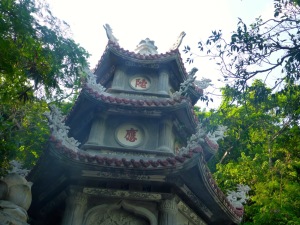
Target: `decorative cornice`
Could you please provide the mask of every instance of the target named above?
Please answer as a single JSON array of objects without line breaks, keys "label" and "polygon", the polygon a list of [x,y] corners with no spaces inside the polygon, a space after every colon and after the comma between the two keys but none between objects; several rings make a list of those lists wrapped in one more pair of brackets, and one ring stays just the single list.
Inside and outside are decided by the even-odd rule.
[{"label": "decorative cornice", "polygon": [[[218,187],[211,174],[208,168],[204,159],[203,152],[201,146],[189,150],[188,153],[183,154],[172,157],[168,157],[164,159],[159,159],[155,160],[143,158],[139,160],[135,159],[131,159],[119,158],[115,157],[111,158],[106,156],[98,156],[100,155],[93,156],[83,151],[76,152],[63,146],[59,140],[55,140],[55,137],[51,136],[51,141],[54,145],[52,149],[65,156],[73,160],[78,161],[82,163],[89,163],[89,165],[96,165],[108,167],[121,168],[132,168],[145,170],[150,169],[158,169],[175,168],[189,161],[189,159],[193,158],[200,153],[200,159],[199,168],[204,181],[207,188],[211,193],[214,197],[216,201],[222,207],[224,211],[228,213],[231,217],[235,218],[236,222],[239,223],[244,212],[233,207],[219,187]],[[184,192],[195,199],[197,199],[191,191],[184,185]],[[198,203],[198,207],[202,208],[205,205]],[[144,175],[142,176],[147,176],[143,179],[150,179],[150,176]],[[102,173],[97,176],[104,176]]]},{"label": "decorative cornice", "polygon": [[110,197],[114,198],[131,199],[139,200],[142,199],[148,201],[155,201],[157,202],[161,200],[167,194],[155,193],[143,192],[133,191],[121,190],[117,190],[98,188],[89,188],[85,187],[84,189],[83,187],[83,193],[94,196],[101,197]]},{"label": "decorative cornice", "polygon": [[70,159],[84,163],[94,164],[96,165],[116,167],[135,168],[153,169],[156,168],[173,168],[177,166],[177,164],[181,164],[191,158],[196,154],[200,153],[203,151],[200,145],[180,155],[177,155],[173,157],[162,157],[158,159],[150,159],[144,158],[138,159],[118,158],[117,156],[111,157],[108,155],[103,156],[97,155],[92,155],[82,150],[76,151],[63,145],[61,140],[58,139],[54,136],[50,136],[50,142],[54,145],[51,149],[60,154]]},{"label": "decorative cornice", "polygon": [[[223,209],[231,217],[235,218],[235,222],[239,223],[243,214],[243,211],[238,210],[232,206],[223,193],[218,187],[211,174],[208,168],[204,159],[202,147],[198,146],[193,149],[191,149],[186,153],[172,157],[166,157],[165,159],[161,159],[153,160],[154,159],[141,158],[140,160],[103,156],[98,155],[94,156],[87,153],[88,152],[80,151],[76,152],[62,145],[61,141],[55,139],[55,137],[51,136],[51,142],[54,144],[52,150],[72,160],[73,161],[77,161],[84,164],[88,163],[90,165],[119,168],[129,168],[141,170],[154,169],[158,170],[163,169],[172,168],[173,170],[178,167],[181,166],[190,161],[190,159],[195,158],[199,153],[200,157],[199,169],[201,170],[201,175],[207,188],[211,193],[215,200]],[[184,192],[189,196],[194,198],[200,208],[204,207],[204,205],[199,203],[199,201],[189,189],[184,185]],[[145,175],[141,175],[146,177],[141,179],[151,180],[151,176]],[[97,175],[103,177],[103,171]],[[133,178],[137,180],[137,177]]]},{"label": "decorative cornice", "polygon": [[113,179],[118,179],[120,180],[124,179],[133,180],[146,181],[150,181],[165,182],[166,178],[166,176],[164,175],[153,175],[137,174],[123,173],[119,172],[117,173],[111,172],[97,171],[83,170],[81,175],[83,176],[81,177],[92,177],[96,178]]}]

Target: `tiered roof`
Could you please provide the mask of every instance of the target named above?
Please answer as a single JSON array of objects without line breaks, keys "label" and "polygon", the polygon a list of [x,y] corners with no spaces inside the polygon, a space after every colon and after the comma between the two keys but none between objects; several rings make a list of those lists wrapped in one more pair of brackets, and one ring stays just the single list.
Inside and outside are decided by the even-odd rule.
[{"label": "tiered roof", "polygon": [[[204,91],[195,85],[190,86],[186,95],[157,98],[137,97],[125,97],[107,92],[104,87],[112,77],[116,65],[130,63],[145,67],[153,68],[157,64],[171,67],[174,72],[178,89],[182,83],[188,79],[189,75],[186,71],[179,52],[177,48],[163,54],[143,54],[131,52],[123,49],[114,40],[109,42],[94,71],[95,77],[91,74],[71,111],[64,119],[59,117],[54,109],[48,116],[52,129],[49,145],[44,157],[49,156],[53,162],[68,170],[85,171],[108,171],[120,174],[131,174],[147,176],[149,181],[158,181],[151,177],[161,175],[159,182],[173,185],[178,196],[190,203],[190,207],[206,221],[212,224],[238,224],[241,220],[244,209],[238,209],[232,206],[215,182],[206,164],[206,160],[217,151],[218,145],[213,135],[201,132],[202,128],[192,108]],[[89,153],[81,149],[77,141],[83,142],[82,132],[90,123],[93,118],[88,116],[88,112],[95,110],[122,110],[122,114],[127,112],[156,117],[164,113],[172,113],[182,120],[186,127],[190,127],[189,133],[197,135],[187,141],[187,146],[180,149],[174,154],[163,154],[155,149],[141,154],[128,155],[118,151],[114,154]],[[41,173],[45,173],[45,167],[40,164],[31,173],[29,177],[34,181],[41,182]],[[64,127],[64,123],[71,128],[68,136],[68,128]],[[43,158],[41,162],[47,160]],[[146,112],[155,112],[151,114]]]}]

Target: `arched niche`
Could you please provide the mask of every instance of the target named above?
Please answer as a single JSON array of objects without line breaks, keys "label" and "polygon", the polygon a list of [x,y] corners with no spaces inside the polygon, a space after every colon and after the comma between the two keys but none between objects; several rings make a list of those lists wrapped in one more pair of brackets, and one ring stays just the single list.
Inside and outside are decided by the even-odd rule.
[{"label": "arched niche", "polygon": [[86,212],[83,225],[113,225],[111,224],[118,225],[157,225],[157,218],[152,212],[145,208],[133,205],[125,201],[122,201],[116,204],[104,204],[94,207]]}]

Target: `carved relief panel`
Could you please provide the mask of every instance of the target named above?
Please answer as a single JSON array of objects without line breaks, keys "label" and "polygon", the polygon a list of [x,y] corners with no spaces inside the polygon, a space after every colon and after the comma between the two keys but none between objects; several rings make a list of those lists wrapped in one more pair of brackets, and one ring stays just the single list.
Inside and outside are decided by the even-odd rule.
[{"label": "carved relief panel", "polygon": [[97,206],[91,209],[87,212],[85,216],[83,225],[157,225],[157,220],[153,213],[145,208],[133,205],[125,202],[126,201],[122,201],[117,204],[105,204]]},{"label": "carved relief panel", "polygon": [[96,213],[87,218],[85,225],[150,225],[150,223],[148,222],[143,218],[134,215],[128,212],[123,209],[114,209],[108,211],[104,213]]}]

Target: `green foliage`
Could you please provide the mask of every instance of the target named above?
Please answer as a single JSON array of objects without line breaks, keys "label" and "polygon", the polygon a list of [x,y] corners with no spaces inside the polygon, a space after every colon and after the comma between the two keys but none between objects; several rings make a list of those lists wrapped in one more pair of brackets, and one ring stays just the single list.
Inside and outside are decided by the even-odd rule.
[{"label": "green foliage", "polygon": [[1,169],[0,174],[4,174],[9,167],[8,162],[13,159],[16,159],[24,163],[25,168],[30,168],[33,166],[40,155],[49,136],[49,129],[46,120],[42,114],[48,110],[47,103],[44,101],[37,101],[35,102],[27,102],[24,104],[7,103],[0,106],[0,149],[1,153],[0,155]]},{"label": "green foliage", "polygon": [[[232,34],[230,42],[224,39],[221,31],[214,31],[205,43],[199,42],[199,50],[204,52],[216,60],[227,84],[222,90],[223,100],[219,109],[208,112],[202,112],[198,109],[199,118],[203,121],[209,120],[211,127],[221,124],[228,127],[227,136],[220,143],[220,149],[217,155],[210,162],[210,166],[219,185],[224,191],[234,189],[237,184],[248,184],[251,188],[250,199],[245,207],[245,213],[243,224],[291,224],[296,225],[300,224],[300,135],[300,88],[299,84],[300,78],[299,68],[300,64],[300,41],[299,34],[300,12],[299,1],[285,0],[274,0],[274,18],[264,21],[259,17],[249,26],[239,19],[237,30]],[[191,50],[187,45],[185,52],[191,54]],[[269,77],[276,78],[274,83],[268,79]],[[265,80],[253,80],[259,76]]]},{"label": "green foliage", "polygon": [[[243,224],[300,224],[300,182],[300,171],[299,167],[300,161],[300,144],[299,109],[292,104],[287,105],[286,100],[288,97],[281,92],[272,93],[261,81],[257,80],[249,87],[245,93],[237,98],[235,98],[236,89],[227,86],[223,90],[224,95],[222,104],[218,110],[202,113],[198,110],[201,118],[209,118],[211,127],[217,124],[227,125],[228,129],[226,133],[227,135],[220,144],[220,150],[210,164],[214,172],[215,178],[219,185],[224,191],[234,189],[237,184],[246,184],[251,187],[250,200],[245,208],[245,214]],[[299,90],[288,96],[289,99],[296,99],[300,94]]]},{"label": "green foliage", "polygon": [[82,48],[77,45],[67,34],[68,25],[53,16],[44,2],[29,0],[22,0],[18,1],[12,0],[2,0],[0,3],[0,92],[0,101],[15,101],[19,99],[25,101],[35,96],[45,96],[53,98],[63,97],[66,94],[64,89],[69,88],[73,89],[79,87],[80,83],[80,68],[87,65],[87,61],[88,53]]},{"label": "green foliage", "polygon": [[81,69],[87,66],[87,57],[90,55],[70,38],[68,25],[54,16],[52,14],[43,0],[0,0],[0,7],[0,121],[0,175],[6,172],[9,167],[9,161],[13,159],[17,159],[25,163],[25,167],[32,167],[43,150],[48,138],[49,132],[46,120],[42,114],[48,110],[47,102],[54,101],[59,105],[64,106],[66,112],[68,108],[66,106],[69,98],[77,94],[83,80]]},{"label": "green foliage", "polygon": [[[237,27],[229,40],[224,39],[221,30],[213,32],[206,42],[199,41],[198,46],[200,51],[214,59],[219,66],[225,82],[235,89],[235,99],[247,91],[253,80],[259,78],[256,76],[262,77],[270,86],[271,90],[292,91],[295,85],[299,85],[300,75],[299,69],[300,63],[300,38],[299,40],[300,29],[299,25],[300,21],[300,8],[297,1],[285,0],[274,0],[274,17],[264,21],[259,17],[249,26],[239,19]],[[186,46],[184,52],[193,55],[191,48]],[[195,53],[195,58],[199,55]]]},{"label": "green foliage", "polygon": [[[212,57],[220,67],[220,70],[227,85],[222,89],[223,99],[220,109],[207,112],[198,111],[199,117],[203,122],[209,120],[211,127],[221,124],[228,127],[227,136],[220,144],[219,153],[210,162],[210,166],[219,185],[224,191],[234,189],[237,184],[248,184],[251,188],[250,199],[245,208],[245,214],[243,224],[300,224],[300,141],[299,137],[300,127],[300,70],[300,37],[300,9],[298,0],[274,0],[274,18],[264,21],[259,17],[249,26],[239,19],[237,30],[233,32],[230,40],[225,40],[221,31],[213,31],[207,41],[198,43],[199,50]],[[190,47],[186,46],[184,52],[193,56]],[[189,63],[193,62],[193,58],[188,58]],[[264,78],[263,82],[257,78]]]}]

